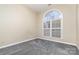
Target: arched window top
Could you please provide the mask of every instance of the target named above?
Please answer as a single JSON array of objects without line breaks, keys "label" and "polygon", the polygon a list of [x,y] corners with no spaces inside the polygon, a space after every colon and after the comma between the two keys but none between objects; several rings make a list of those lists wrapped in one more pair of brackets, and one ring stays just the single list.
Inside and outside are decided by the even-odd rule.
[{"label": "arched window top", "polygon": [[46,21],[53,20],[62,19],[63,18],[63,14],[58,10],[51,10],[47,11],[44,15],[44,20]]}]

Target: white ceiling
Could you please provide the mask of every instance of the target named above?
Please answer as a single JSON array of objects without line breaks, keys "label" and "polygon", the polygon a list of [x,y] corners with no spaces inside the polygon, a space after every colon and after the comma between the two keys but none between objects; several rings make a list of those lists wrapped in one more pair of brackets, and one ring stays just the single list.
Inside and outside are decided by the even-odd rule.
[{"label": "white ceiling", "polygon": [[48,4],[28,4],[25,6],[27,6],[36,12],[41,12],[45,11],[48,7]]}]

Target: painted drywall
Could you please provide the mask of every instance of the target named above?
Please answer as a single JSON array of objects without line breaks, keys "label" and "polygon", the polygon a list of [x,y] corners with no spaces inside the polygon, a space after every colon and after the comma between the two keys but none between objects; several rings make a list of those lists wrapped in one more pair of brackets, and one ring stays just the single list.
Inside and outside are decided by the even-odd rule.
[{"label": "painted drywall", "polygon": [[30,9],[23,5],[0,5],[0,46],[4,46],[5,45],[14,43],[26,40],[26,39],[35,38],[37,33],[37,31],[36,27],[38,27],[36,25],[37,21],[36,23],[37,18],[36,20],[37,16],[36,18],[37,14]]},{"label": "painted drywall", "polygon": [[77,26],[77,42],[76,40],[77,44],[77,45],[79,49],[79,3],[77,6],[77,24],[76,22]]},{"label": "painted drywall", "polygon": [[[73,44],[76,44],[76,5],[74,4],[69,4],[71,5],[65,4],[61,4],[63,5],[55,5],[49,6],[47,10],[45,11],[40,13],[39,16],[40,19],[38,19],[39,21],[39,27],[38,32],[39,30],[38,34],[39,32],[39,37],[49,39],[47,40],[52,40],[56,41],[65,42]],[[63,24],[64,28],[63,33],[63,39],[51,37],[52,38],[48,37],[44,37],[42,34],[42,19],[43,21],[42,17],[43,19],[43,14],[48,10],[50,10],[51,9],[55,9],[60,10],[63,14]]]}]

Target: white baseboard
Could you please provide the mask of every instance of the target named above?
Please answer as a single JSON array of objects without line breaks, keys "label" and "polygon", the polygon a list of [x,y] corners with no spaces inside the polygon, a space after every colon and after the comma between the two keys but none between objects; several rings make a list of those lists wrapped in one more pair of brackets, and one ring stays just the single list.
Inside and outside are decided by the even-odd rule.
[{"label": "white baseboard", "polygon": [[[9,44],[4,46],[1,46],[0,49],[12,46],[18,44],[25,42],[36,39],[37,38],[29,38],[31,39],[26,39],[26,40],[14,43]],[[77,44],[65,42],[54,40],[44,38],[38,37],[36,37],[44,40],[46,40],[55,42],[64,43],[62,44],[67,44],[75,46],[79,49],[79,46],[75,45]]]},{"label": "white baseboard", "polygon": [[37,37],[44,40],[46,40],[56,42],[62,43],[65,44],[72,45],[77,47],[78,46],[74,43],[71,43],[60,41],[48,39],[47,38]]},{"label": "white baseboard", "polygon": [[36,39],[37,38],[29,38],[31,39],[26,39],[23,41],[13,43],[5,45],[6,46],[1,46],[0,49],[12,46],[18,44],[25,42]]}]

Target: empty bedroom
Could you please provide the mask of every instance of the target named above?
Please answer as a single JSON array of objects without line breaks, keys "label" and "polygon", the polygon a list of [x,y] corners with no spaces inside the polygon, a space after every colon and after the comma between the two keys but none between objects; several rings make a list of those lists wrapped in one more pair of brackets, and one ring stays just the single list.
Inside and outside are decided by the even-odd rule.
[{"label": "empty bedroom", "polygon": [[77,4],[0,4],[0,55],[79,55],[79,26],[78,27],[79,23],[79,5]]}]

